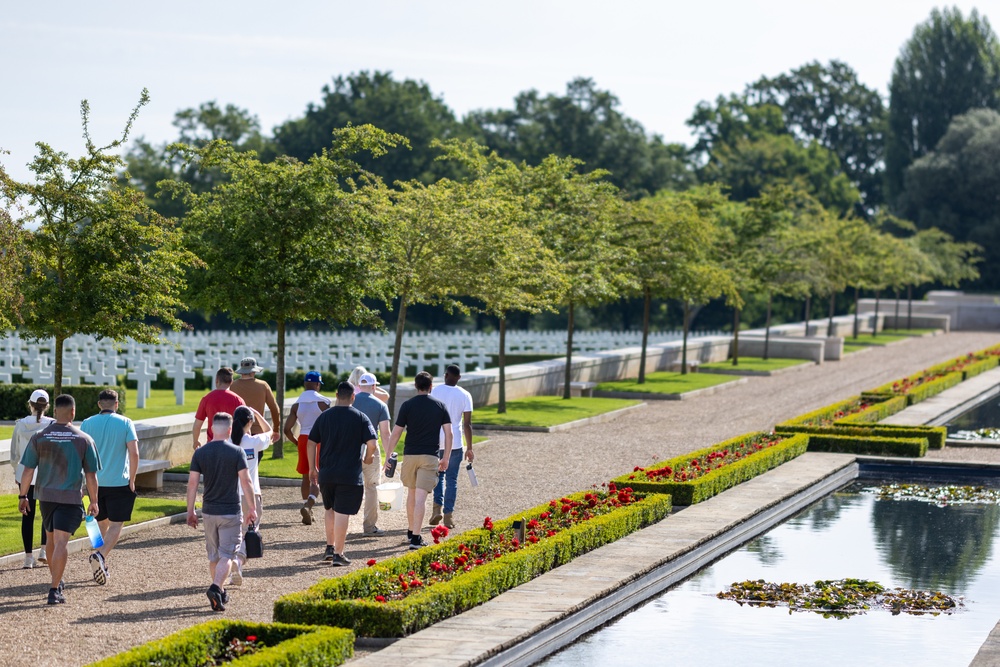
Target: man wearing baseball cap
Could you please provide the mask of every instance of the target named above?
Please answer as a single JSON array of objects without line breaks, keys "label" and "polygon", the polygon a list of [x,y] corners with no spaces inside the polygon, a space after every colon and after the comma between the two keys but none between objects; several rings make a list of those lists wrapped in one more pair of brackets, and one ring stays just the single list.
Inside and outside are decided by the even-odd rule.
[{"label": "man wearing baseball cap", "polygon": [[[378,384],[376,377],[370,373],[363,373],[359,379],[358,391],[355,397],[354,407],[367,416],[379,435],[382,448],[386,446],[389,440],[390,417],[387,405],[374,395]],[[381,459],[382,455],[377,447],[372,463],[363,464],[364,494],[364,506],[363,531],[365,535],[382,535],[386,532],[377,526],[378,510],[377,487],[380,481],[382,464]]]},{"label": "man wearing baseball cap", "polygon": [[[270,418],[272,426],[272,444],[279,442],[281,438],[281,434],[279,430],[280,413],[270,385],[254,376],[264,370],[253,357],[247,357],[242,359],[235,373],[240,377],[233,382],[230,390],[242,398],[246,405],[263,415],[266,407],[270,412]],[[252,434],[257,434],[262,432],[260,427],[254,422]]]},{"label": "man wearing baseball cap", "polygon": [[[313,508],[316,502],[319,488],[311,484],[307,448],[308,436],[318,416],[331,406],[332,401],[318,392],[323,383],[321,375],[318,371],[311,371],[305,374],[304,391],[292,406],[284,428],[284,434],[288,441],[297,443],[298,459],[296,470],[302,477],[301,489],[303,505],[300,509],[303,524],[311,525],[313,521]],[[296,438],[294,430],[295,423],[299,422],[299,434]]]}]

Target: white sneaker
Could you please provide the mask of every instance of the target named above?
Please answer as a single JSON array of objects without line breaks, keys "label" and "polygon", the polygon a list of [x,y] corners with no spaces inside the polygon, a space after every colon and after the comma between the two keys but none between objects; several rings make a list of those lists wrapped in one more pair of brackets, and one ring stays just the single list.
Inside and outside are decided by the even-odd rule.
[{"label": "white sneaker", "polygon": [[32,569],[37,566],[35,559],[32,554],[28,553],[30,554],[25,554],[24,560],[23,569]]},{"label": "white sneaker", "polygon": [[230,584],[234,586],[241,586],[243,582],[243,577],[240,564],[238,560],[231,561],[230,580]]},{"label": "white sneaker", "polygon": [[45,547],[41,547],[39,550],[39,554],[36,560],[37,564],[47,564],[47,560],[46,551]]}]

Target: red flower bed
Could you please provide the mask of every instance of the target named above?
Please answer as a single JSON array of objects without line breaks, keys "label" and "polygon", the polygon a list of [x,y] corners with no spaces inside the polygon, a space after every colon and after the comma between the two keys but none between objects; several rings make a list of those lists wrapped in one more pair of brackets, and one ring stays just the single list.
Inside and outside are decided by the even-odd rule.
[{"label": "red flower bed", "polygon": [[919,386],[926,383],[943,377],[954,371],[946,370],[941,371],[924,372],[919,375],[902,379],[892,384],[891,389],[892,393],[897,396],[907,394]]},{"label": "red flower bed", "polygon": [[712,452],[672,466],[668,465],[658,468],[634,468],[633,474],[629,475],[629,480],[664,482],[662,481],[687,482],[695,480],[711,471],[740,460],[752,454],[775,445],[785,440],[788,436],[770,433],[759,435],[745,442],[736,444],[726,449]]},{"label": "red flower bed", "polygon": [[[393,576],[388,575],[374,587],[372,598],[377,603],[403,599],[411,592],[445,581],[525,547],[511,529],[504,531],[495,530],[492,519],[486,516],[482,525],[488,533],[488,538],[481,542],[460,543],[450,552],[431,562],[421,571],[413,570]],[[523,525],[524,542],[535,544],[577,524],[635,502],[640,499],[634,496],[631,488],[619,489],[612,482],[605,489],[586,493],[580,501],[565,497],[550,501],[548,510]],[[445,529],[435,536],[435,543],[448,534]]]}]

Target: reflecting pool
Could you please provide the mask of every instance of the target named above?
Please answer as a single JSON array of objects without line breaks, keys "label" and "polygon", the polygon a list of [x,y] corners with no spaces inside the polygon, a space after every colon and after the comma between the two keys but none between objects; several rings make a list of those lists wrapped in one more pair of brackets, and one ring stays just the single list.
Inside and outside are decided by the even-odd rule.
[{"label": "reflecting pool", "polygon": [[[708,567],[676,587],[587,636],[541,663],[548,666],[615,665],[765,665],[861,664],[876,665],[968,665],[1000,617],[1000,556],[994,547],[1000,531],[1000,505],[955,505],[943,507],[912,500],[876,500],[873,494],[859,493],[860,487],[878,484],[867,480],[824,499]],[[807,612],[790,612],[787,607],[750,607],[714,597],[732,583],[749,579],[804,583],[852,577],[877,581],[888,588],[930,589],[965,598],[965,609],[952,615],[926,616],[897,615],[879,609],[841,620]]]},{"label": "reflecting pool", "polygon": [[1000,398],[994,396],[989,399],[952,419],[946,425],[949,437],[957,437],[963,439],[975,439],[988,436],[977,436],[974,432],[984,429],[1000,429]]}]

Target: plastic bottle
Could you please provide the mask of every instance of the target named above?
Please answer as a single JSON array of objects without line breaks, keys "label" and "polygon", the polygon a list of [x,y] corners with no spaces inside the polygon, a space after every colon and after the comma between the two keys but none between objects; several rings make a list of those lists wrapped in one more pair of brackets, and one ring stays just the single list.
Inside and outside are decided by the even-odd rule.
[{"label": "plastic bottle", "polygon": [[398,456],[394,451],[388,459],[385,466],[385,473],[386,477],[391,478],[393,477],[395,472],[398,461]]},{"label": "plastic bottle", "polygon": [[478,486],[478,482],[476,474],[473,468],[473,463],[468,463],[466,467],[470,482],[471,486],[474,487]]},{"label": "plastic bottle", "polygon": [[88,515],[86,518],[85,524],[88,536],[90,540],[92,548],[97,549],[104,545],[103,537],[98,523],[93,515]]}]

